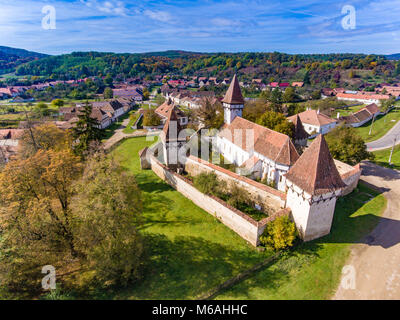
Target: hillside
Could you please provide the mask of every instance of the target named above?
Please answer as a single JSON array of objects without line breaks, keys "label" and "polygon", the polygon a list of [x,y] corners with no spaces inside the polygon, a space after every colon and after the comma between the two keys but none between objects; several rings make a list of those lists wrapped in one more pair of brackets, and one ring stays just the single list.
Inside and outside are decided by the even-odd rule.
[{"label": "hillside", "polygon": [[395,54],[388,55],[385,57],[389,60],[400,60],[400,53]]},{"label": "hillside", "polygon": [[255,78],[261,78],[264,83],[278,81],[300,81],[321,87],[332,86],[341,86],[345,84],[356,87],[368,81],[377,82],[399,80],[400,72],[400,64],[389,60],[385,56],[354,54],[332,54],[292,55],[281,53],[196,53],[180,51],[168,51],[139,54],[122,54],[91,52],[78,52],[57,56],[51,56],[19,66],[16,71],[16,75],[30,75],[64,79],[76,79],[91,76],[104,76],[109,75],[115,78],[139,77],[153,79],[155,75],[161,75],[168,74],[178,76],[212,76],[220,78],[231,77],[234,72],[238,73],[241,79],[250,81]]},{"label": "hillside", "polygon": [[16,67],[24,63],[39,59],[46,57],[48,56],[40,53],[32,52],[23,49],[19,49],[2,46],[0,46],[0,74],[3,74],[15,71]]}]

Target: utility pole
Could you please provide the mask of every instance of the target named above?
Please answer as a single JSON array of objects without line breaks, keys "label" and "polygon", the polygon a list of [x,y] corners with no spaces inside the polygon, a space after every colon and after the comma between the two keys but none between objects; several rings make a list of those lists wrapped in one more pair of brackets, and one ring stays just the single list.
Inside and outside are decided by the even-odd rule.
[{"label": "utility pole", "polygon": [[394,141],[391,151],[389,161],[389,165],[392,165],[392,158],[393,154],[397,139],[397,136],[396,138],[395,136]]}]

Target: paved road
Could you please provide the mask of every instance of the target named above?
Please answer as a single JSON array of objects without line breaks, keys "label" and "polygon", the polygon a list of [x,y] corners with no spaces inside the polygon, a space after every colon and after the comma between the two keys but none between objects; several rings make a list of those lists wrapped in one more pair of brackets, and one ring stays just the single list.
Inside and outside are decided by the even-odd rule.
[{"label": "paved road", "polygon": [[363,173],[362,179],[367,182],[381,188],[388,201],[388,206],[376,228],[359,243],[353,246],[350,258],[346,264],[354,267],[356,271],[356,289],[345,289],[340,285],[333,299],[344,300],[342,299],[350,300],[400,299],[400,171],[396,171],[378,166],[368,162],[362,163]]},{"label": "paved road", "polygon": [[394,139],[397,138],[397,140],[396,145],[400,143],[400,122],[399,120],[396,124],[386,135],[379,139],[375,141],[366,144],[367,146],[368,151],[373,152],[371,151],[376,151],[391,148],[393,145]]}]

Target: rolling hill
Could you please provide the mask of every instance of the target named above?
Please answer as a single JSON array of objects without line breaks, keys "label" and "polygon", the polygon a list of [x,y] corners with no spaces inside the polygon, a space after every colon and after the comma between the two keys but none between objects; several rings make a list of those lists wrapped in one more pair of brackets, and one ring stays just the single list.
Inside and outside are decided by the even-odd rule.
[{"label": "rolling hill", "polygon": [[16,67],[20,65],[31,61],[40,59],[49,56],[44,54],[28,51],[23,49],[19,49],[2,46],[0,46],[0,74],[10,73],[15,71]]}]

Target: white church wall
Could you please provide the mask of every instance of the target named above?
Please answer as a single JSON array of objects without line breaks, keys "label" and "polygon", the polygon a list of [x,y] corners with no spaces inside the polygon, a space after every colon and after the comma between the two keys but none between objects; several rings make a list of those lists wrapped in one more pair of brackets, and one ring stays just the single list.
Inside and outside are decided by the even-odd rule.
[{"label": "white church wall", "polygon": [[301,237],[305,241],[310,241],[326,235],[330,233],[338,194],[333,193],[329,193],[322,196],[323,200],[318,199],[321,197],[312,197],[293,184],[289,181],[287,181],[288,189],[286,206],[291,209],[293,219]]}]

